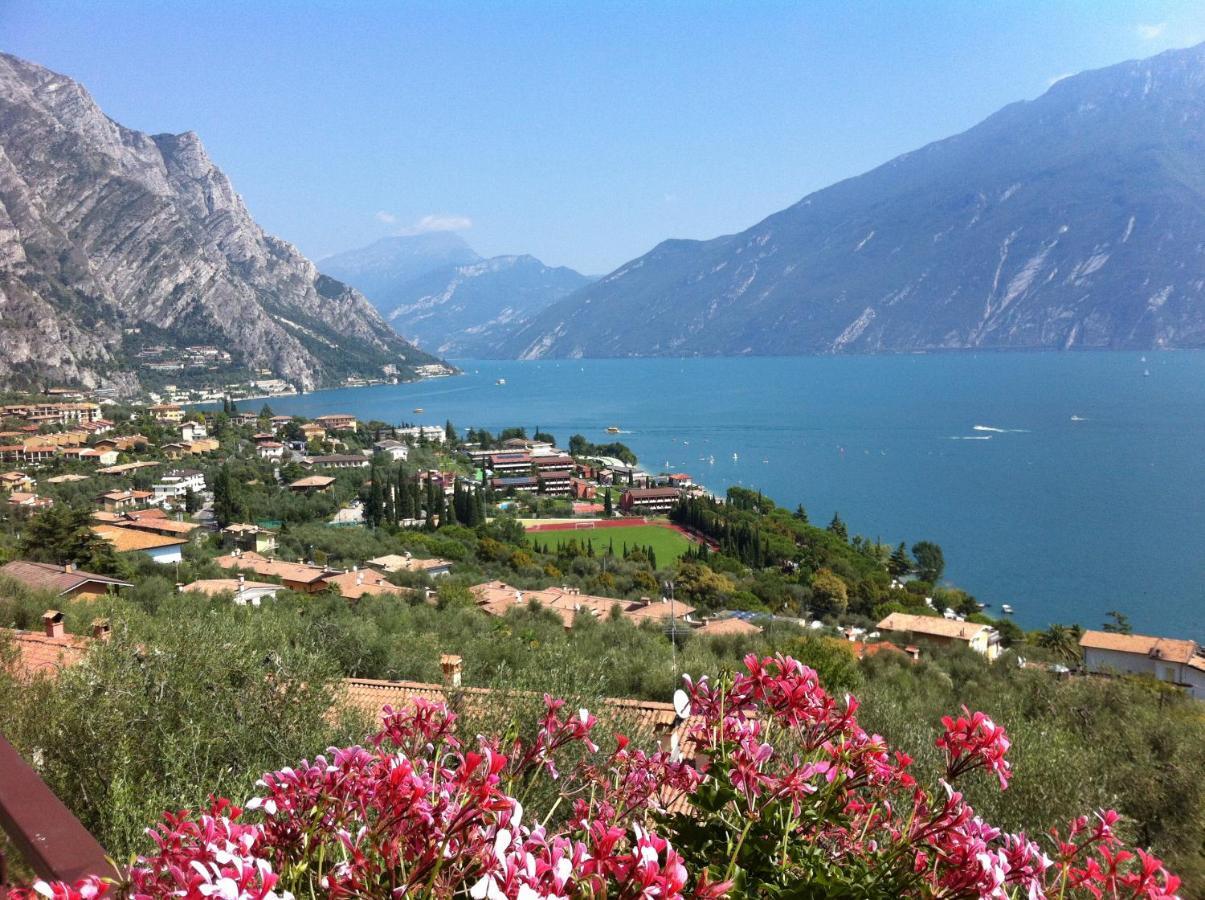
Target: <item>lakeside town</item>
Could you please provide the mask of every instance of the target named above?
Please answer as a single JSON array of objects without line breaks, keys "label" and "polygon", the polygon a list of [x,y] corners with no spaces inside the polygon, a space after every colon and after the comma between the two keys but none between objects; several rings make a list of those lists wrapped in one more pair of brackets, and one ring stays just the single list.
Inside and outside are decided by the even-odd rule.
[{"label": "lakeside town", "polygon": [[[0,400],[0,806],[7,817],[0,857],[20,881],[79,872],[137,878],[148,864],[146,824],[172,808],[205,809],[215,795],[254,799],[281,761],[300,760],[300,772],[336,771],[303,762],[329,746],[334,760],[363,759],[365,745],[392,771],[391,741],[442,741],[451,760],[473,739],[490,755],[498,745],[551,780],[552,797],[576,791],[597,765],[637,766],[650,793],[649,821],[703,821],[712,784],[726,790],[725,753],[747,753],[739,744],[706,746],[706,711],[717,697],[765,690],[762,711],[747,721],[754,741],[772,716],[783,726],[756,752],[789,767],[795,702],[817,716],[815,754],[884,757],[888,739],[897,749],[899,799],[916,796],[916,776],[940,785],[957,776],[940,744],[961,729],[989,730],[1025,776],[1020,790],[1000,791],[972,775],[962,796],[992,818],[1049,830],[1085,808],[1117,809],[1128,839],[1155,848],[1179,871],[1197,871],[1202,784],[1174,773],[1199,771],[1205,654],[1192,638],[1135,634],[1120,609],[1096,630],[1058,623],[1028,632],[945,580],[943,549],[927,539],[890,546],[851,532],[838,513],[822,523],[742,486],[716,496],[686,473],[648,470],[613,429],[594,436],[456,427],[453,423],[364,421],[338,409],[310,417],[279,415],[266,403],[225,399],[213,410],[160,400],[133,404],[66,389]],[[549,735],[592,731],[614,735],[602,756],[582,756]],[[983,713],[941,718],[961,704],[1008,717],[1008,735]],[[802,796],[848,788],[816,776]],[[704,784],[694,795],[676,794],[666,778]],[[1077,765],[1105,775],[1066,782]],[[349,782],[340,777],[321,797],[335,799]],[[300,886],[310,877],[299,868],[287,876]],[[1057,803],[1043,791],[1059,781]]]},{"label": "lakeside town", "polygon": [[[91,623],[65,622],[51,601],[92,597],[128,589],[154,565],[204,576],[173,582],[179,592],[258,606],[285,590],[306,596],[327,591],[353,604],[368,595],[437,604],[440,580],[459,571],[494,576],[464,585],[481,614],[503,618],[515,607],[545,609],[569,629],[583,616],[654,625],[675,645],[685,636],[761,635],[767,628],[793,628],[841,642],[855,658],[887,652],[916,661],[931,648],[963,646],[991,663],[1010,648],[1054,646],[1063,657],[1019,662],[1065,678],[1084,673],[1146,676],[1205,700],[1205,653],[1193,639],[1132,634],[1120,612],[1104,631],[1060,626],[1028,637],[1007,619],[989,619],[972,597],[940,587],[940,571],[921,572],[927,541],[913,547],[919,561],[910,561],[903,544],[889,554],[855,536],[848,544],[865,558],[880,559],[887,600],[858,611],[848,596],[857,588],[821,565],[810,577],[808,602],[771,601],[742,590],[707,559],[734,556],[762,570],[772,561],[766,538],[708,526],[691,510],[722,510],[733,498],[716,498],[684,472],[647,472],[623,443],[594,444],[577,434],[563,450],[552,436],[513,429],[498,436],[435,425],[360,422],[351,414],[329,413],[309,419],[241,409],[227,397],[220,412],[199,412],[168,401],[129,407],[62,388],[38,397],[10,398],[0,407],[3,516],[8,536],[0,577],[44,594],[48,603],[41,630],[7,629],[29,674],[70,663],[85,646]],[[462,547],[449,559],[430,552],[453,528],[488,526],[507,529],[510,558],[505,566],[480,566],[487,554],[465,566]],[[69,546],[56,559],[53,539],[38,546],[38,559],[23,558],[17,535],[37,530],[44,519],[49,533],[86,523],[85,552],[106,563],[95,571],[84,569],[79,546]],[[348,527],[374,535],[378,554],[361,558],[308,543],[302,552],[289,533],[326,534],[337,542]],[[569,584],[553,562],[541,566],[536,559],[601,561],[604,570]],[[605,570],[608,557],[630,567],[621,581]],[[231,475],[235,462],[261,477],[242,481]],[[844,526],[835,515],[827,531],[845,542]],[[800,562],[781,557],[775,565],[789,576]],[[700,572],[729,583],[699,588]],[[270,497],[259,509],[242,494]]]}]

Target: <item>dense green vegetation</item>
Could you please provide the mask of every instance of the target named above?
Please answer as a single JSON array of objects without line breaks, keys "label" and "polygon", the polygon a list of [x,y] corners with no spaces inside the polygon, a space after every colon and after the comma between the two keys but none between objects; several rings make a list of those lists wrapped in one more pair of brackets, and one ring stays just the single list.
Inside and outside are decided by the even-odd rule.
[{"label": "dense green vegetation", "polygon": [[[438,654],[453,651],[465,657],[465,684],[560,693],[595,710],[600,696],[668,697],[677,682],[668,640],[656,628],[582,618],[569,632],[547,611],[519,608],[500,620],[480,614],[453,580],[441,584],[437,605],[367,598],[353,607],[334,597],[284,594],[263,608],[234,608],[226,601],[176,595],[166,578],[143,578],[125,598],[66,604],[68,622],[83,629],[96,614],[112,618],[115,636],[53,685],[19,688],[9,673],[0,673],[0,729],[26,751],[42,750],[44,777],[115,853],[143,847],[140,828],[160,809],[199,803],[213,789],[245,797],[260,769],[314,754],[333,741],[357,739],[369,727],[362,718],[328,716],[342,674],[439,681]],[[1192,883],[1205,872],[1201,849],[1205,831],[1205,719],[1198,705],[1153,684],[1099,679],[1057,680],[1044,671],[1020,668],[1011,653],[992,666],[968,652],[928,651],[920,665],[887,653],[858,664],[845,642],[805,635],[790,623],[776,623],[761,637],[687,638],[676,655],[679,671],[714,674],[735,669],[744,652],[787,652],[817,668],[829,689],[854,691],[862,700],[861,720],[913,755],[927,773],[937,770],[933,743],[940,715],[966,703],[1009,725],[1016,775],[1008,792],[972,785],[972,801],[999,822],[1035,832],[1085,808],[1108,804],[1122,810],[1139,840],[1160,849]],[[32,626],[49,599],[7,584],[0,594],[0,620]],[[517,716],[523,698],[502,692],[487,711],[502,724]]]},{"label": "dense green vegetation", "polygon": [[617,459],[632,466],[637,462],[637,457],[631,449],[621,442],[613,442],[602,444],[593,443],[580,434],[575,434],[570,438],[569,451],[573,456],[608,457]]}]

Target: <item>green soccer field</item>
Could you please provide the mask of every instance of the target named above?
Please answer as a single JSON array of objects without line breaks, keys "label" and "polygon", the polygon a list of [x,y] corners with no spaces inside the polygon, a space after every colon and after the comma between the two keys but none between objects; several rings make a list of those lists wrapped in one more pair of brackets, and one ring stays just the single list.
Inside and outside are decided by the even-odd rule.
[{"label": "green soccer field", "polygon": [[540,547],[554,548],[575,539],[581,546],[592,540],[596,555],[604,553],[612,545],[616,555],[621,555],[625,544],[629,546],[653,547],[659,565],[675,560],[684,554],[692,545],[688,539],[676,531],[667,528],[651,525],[630,526],[534,532],[527,535],[528,542],[537,542]]}]

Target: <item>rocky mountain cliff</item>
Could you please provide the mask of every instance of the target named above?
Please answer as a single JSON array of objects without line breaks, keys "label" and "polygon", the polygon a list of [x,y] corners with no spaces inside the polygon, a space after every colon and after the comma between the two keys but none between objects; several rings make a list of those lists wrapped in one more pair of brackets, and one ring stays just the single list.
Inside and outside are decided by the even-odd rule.
[{"label": "rocky mountain cliff", "polygon": [[879,168],[813,194],[741,233],[704,241],[670,240],[533,318],[505,347],[512,356],[714,355],[902,351],[973,348],[1149,348],[1205,346],[1205,51],[1204,45],[1065,78],[1036,100],[1012,104],[968,131],[892,160]]},{"label": "rocky mountain cliff", "polygon": [[265,369],[309,389],[350,374],[380,376],[383,370],[407,374],[414,365],[436,361],[399,338],[357,291],[321,273],[292,246],[263,232],[194,133],[152,136],[122,127],[105,116],[81,84],[34,64],[0,53],[0,383],[19,386],[66,382],[96,385],[106,381],[128,390],[136,383],[131,351],[146,336],[176,344],[216,344],[231,352],[238,365]]}]

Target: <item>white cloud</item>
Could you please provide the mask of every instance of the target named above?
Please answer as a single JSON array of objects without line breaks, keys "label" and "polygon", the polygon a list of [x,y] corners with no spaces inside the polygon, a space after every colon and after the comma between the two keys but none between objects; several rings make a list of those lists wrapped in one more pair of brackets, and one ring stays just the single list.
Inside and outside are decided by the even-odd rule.
[{"label": "white cloud", "polygon": [[422,217],[414,225],[399,230],[398,234],[409,235],[446,231],[461,231],[471,228],[473,223],[470,217],[461,215],[449,214],[430,214]]},{"label": "white cloud", "polygon": [[1152,41],[1162,36],[1166,30],[1167,26],[1166,22],[1152,24],[1140,24],[1136,26],[1136,32],[1139,38],[1145,41]]},{"label": "white cloud", "polygon": [[387,211],[381,210],[374,213],[374,218],[379,222],[386,224],[393,224],[398,220],[396,215]]},{"label": "white cloud", "polygon": [[1048,88],[1061,81],[1071,76],[1075,73],[1065,73],[1054,77],[1048,80],[1047,85]]}]

